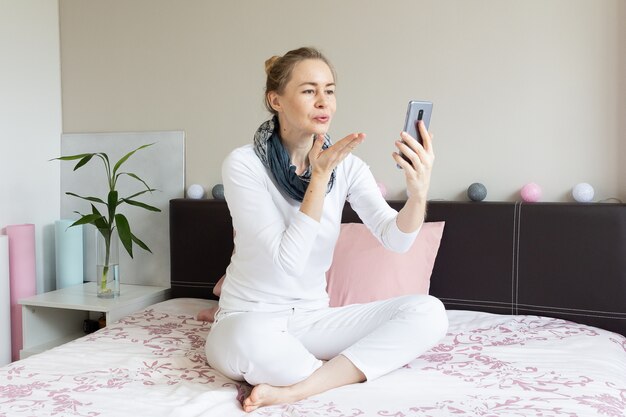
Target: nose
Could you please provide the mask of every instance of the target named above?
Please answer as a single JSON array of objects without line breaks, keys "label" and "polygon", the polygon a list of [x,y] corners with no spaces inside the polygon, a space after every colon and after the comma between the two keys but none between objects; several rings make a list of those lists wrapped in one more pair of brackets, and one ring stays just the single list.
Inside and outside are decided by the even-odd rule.
[{"label": "nose", "polygon": [[322,108],[326,107],[327,103],[327,99],[325,95],[326,94],[320,93],[322,94],[317,94],[315,105],[318,108]]}]

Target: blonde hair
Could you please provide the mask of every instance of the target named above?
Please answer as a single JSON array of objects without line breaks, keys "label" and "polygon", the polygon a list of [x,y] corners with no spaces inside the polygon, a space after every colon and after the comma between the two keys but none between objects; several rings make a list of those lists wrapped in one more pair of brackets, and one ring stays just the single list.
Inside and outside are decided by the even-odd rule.
[{"label": "blonde hair", "polygon": [[331,71],[334,79],[336,76],[334,69],[326,57],[317,49],[310,47],[302,47],[288,52],[282,56],[273,56],[265,61],[265,71],[267,75],[265,93],[265,105],[270,113],[277,115],[277,112],[273,109],[269,100],[269,92],[275,92],[281,95],[284,91],[285,87],[290,80],[293,69],[298,62],[309,59],[315,59],[320,60],[327,64]]}]

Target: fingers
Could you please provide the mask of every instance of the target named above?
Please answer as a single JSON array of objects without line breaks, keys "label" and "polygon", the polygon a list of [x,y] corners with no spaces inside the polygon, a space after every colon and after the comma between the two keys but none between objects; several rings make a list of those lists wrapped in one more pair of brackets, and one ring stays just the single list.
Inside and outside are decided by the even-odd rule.
[{"label": "fingers", "polygon": [[[398,158],[404,163],[398,163],[398,165],[404,169],[409,168],[413,170],[417,169],[421,165],[421,161],[419,156],[413,148],[411,148],[405,141],[408,139],[403,138],[403,140],[398,140],[394,143],[399,151],[394,153],[394,159],[398,162]],[[408,136],[410,139],[410,135],[405,135]]]},{"label": "fingers", "polygon": [[401,132],[400,136],[400,140],[396,140],[395,145],[400,153],[400,157],[404,157],[408,159],[407,163],[414,165],[420,162],[420,153],[425,153],[424,149],[417,140],[405,132]]},{"label": "fingers", "polygon": [[413,169],[413,165],[409,162],[397,152],[393,152],[392,155],[393,159],[395,160],[398,167],[406,171],[408,169]]},{"label": "fingers", "polygon": [[416,149],[412,148],[406,143],[402,140],[396,141],[396,146],[402,155],[399,155],[403,160],[405,156],[408,160],[407,163],[413,166],[418,171],[422,166],[431,167],[435,158],[435,157],[432,151],[428,152],[424,149],[420,147]]},{"label": "fingers", "polygon": [[331,146],[323,150],[324,139],[324,135],[317,135],[309,155],[309,160],[311,164],[322,172],[327,172],[333,169],[364,141],[366,135],[363,133],[354,133],[345,137]]},{"label": "fingers", "polygon": [[335,153],[337,159],[342,160],[349,154],[355,150],[365,139],[366,135],[363,133],[352,133],[339,141],[326,150]]},{"label": "fingers", "polygon": [[[331,151],[331,152],[348,153],[353,151],[364,141],[366,137],[366,133],[352,133],[343,138],[324,151],[326,152]],[[324,142],[324,135],[316,135],[316,140],[313,148],[314,150],[319,140],[319,150],[321,150]]]},{"label": "fingers", "polygon": [[[419,133],[419,137],[421,138],[421,142],[416,139],[405,132],[401,132],[402,139],[406,141],[411,147],[420,147],[424,149],[429,152],[432,148],[432,138],[435,136],[429,132],[426,128],[424,122],[420,120],[417,125]],[[417,152],[417,150],[414,151]]]},{"label": "fingers", "polygon": [[315,139],[312,147],[311,150],[315,155],[318,155],[321,151],[323,147],[324,141],[324,135],[320,134],[316,135],[315,134]]},{"label": "fingers", "polygon": [[422,139],[423,145],[422,143],[423,148],[427,151],[430,151],[432,148],[432,139],[433,135],[430,134],[426,128],[425,124],[421,119],[418,123],[418,127],[420,135]]},{"label": "fingers", "polygon": [[403,169],[407,185],[407,192],[410,191],[409,195],[419,199],[425,199],[427,195],[429,187],[432,168],[435,157],[432,145],[432,136],[427,130],[423,122],[422,120],[418,124],[419,133],[422,140],[421,144],[414,138],[405,132],[400,133],[401,138],[395,142],[398,152],[394,152],[392,156],[399,167]]},{"label": "fingers", "polygon": [[336,143],[334,146],[341,150],[345,150],[352,151],[356,149],[365,139],[366,135],[363,133],[353,133],[348,135]]},{"label": "fingers", "polygon": [[[418,121],[418,127],[423,144],[421,143],[406,132],[400,132],[401,140],[396,142],[396,145],[403,154],[410,158],[410,155],[414,153],[424,162],[428,159],[432,159],[434,157],[433,153],[432,138],[434,136],[429,133],[424,124],[423,121]],[[409,150],[412,152],[405,152]]]},{"label": "fingers", "polygon": [[[418,172],[431,167],[434,160],[434,155],[431,142],[432,136],[428,133],[423,124],[420,120],[421,133],[425,144],[420,144],[417,140],[405,132],[400,132],[401,139],[396,141],[395,144],[398,149],[398,158],[404,162],[404,164],[398,163],[398,159],[394,156],[394,158],[401,168],[411,167]],[[408,158],[407,162],[404,157]]]}]

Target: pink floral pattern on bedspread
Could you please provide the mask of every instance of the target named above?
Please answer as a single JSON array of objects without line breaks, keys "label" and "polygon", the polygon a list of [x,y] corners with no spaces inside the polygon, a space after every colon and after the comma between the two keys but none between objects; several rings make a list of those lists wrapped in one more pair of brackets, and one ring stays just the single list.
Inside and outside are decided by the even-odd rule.
[{"label": "pink floral pattern on bedspread", "polygon": [[[262,408],[249,415],[276,417],[330,416],[334,417],[363,416],[415,417],[438,416],[564,416],[571,417],[604,416],[615,417],[626,416],[626,338],[606,331],[561,320],[534,316],[502,316],[483,313],[451,311],[449,334],[434,348],[402,368],[374,381],[339,388],[296,403]],[[47,352],[0,368],[0,417],[17,416],[227,416],[244,416],[239,403],[250,391],[249,385],[225,378],[205,363],[204,342],[211,324],[194,320],[191,313],[177,313],[176,304],[184,301],[171,300],[130,316],[95,333]]]}]

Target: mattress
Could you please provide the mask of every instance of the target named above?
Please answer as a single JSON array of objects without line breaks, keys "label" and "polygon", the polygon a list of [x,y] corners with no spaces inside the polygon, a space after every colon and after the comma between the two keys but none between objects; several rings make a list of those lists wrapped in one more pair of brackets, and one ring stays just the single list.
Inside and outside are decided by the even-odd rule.
[{"label": "mattress", "polygon": [[195,320],[194,316],[200,309],[209,307],[212,301],[193,299],[171,299],[133,314],[94,333],[48,351],[0,368],[0,416],[192,416],[217,417],[246,415],[280,417],[299,416],[569,416],[626,416],[626,338],[618,334],[592,327],[552,318],[524,315],[515,316],[455,310],[448,311],[450,326],[447,336],[433,349],[399,369],[376,380],[335,389],[295,403],[261,408],[248,415],[241,410],[240,402],[251,390],[248,384],[227,379],[205,363],[204,342],[211,324]]}]

